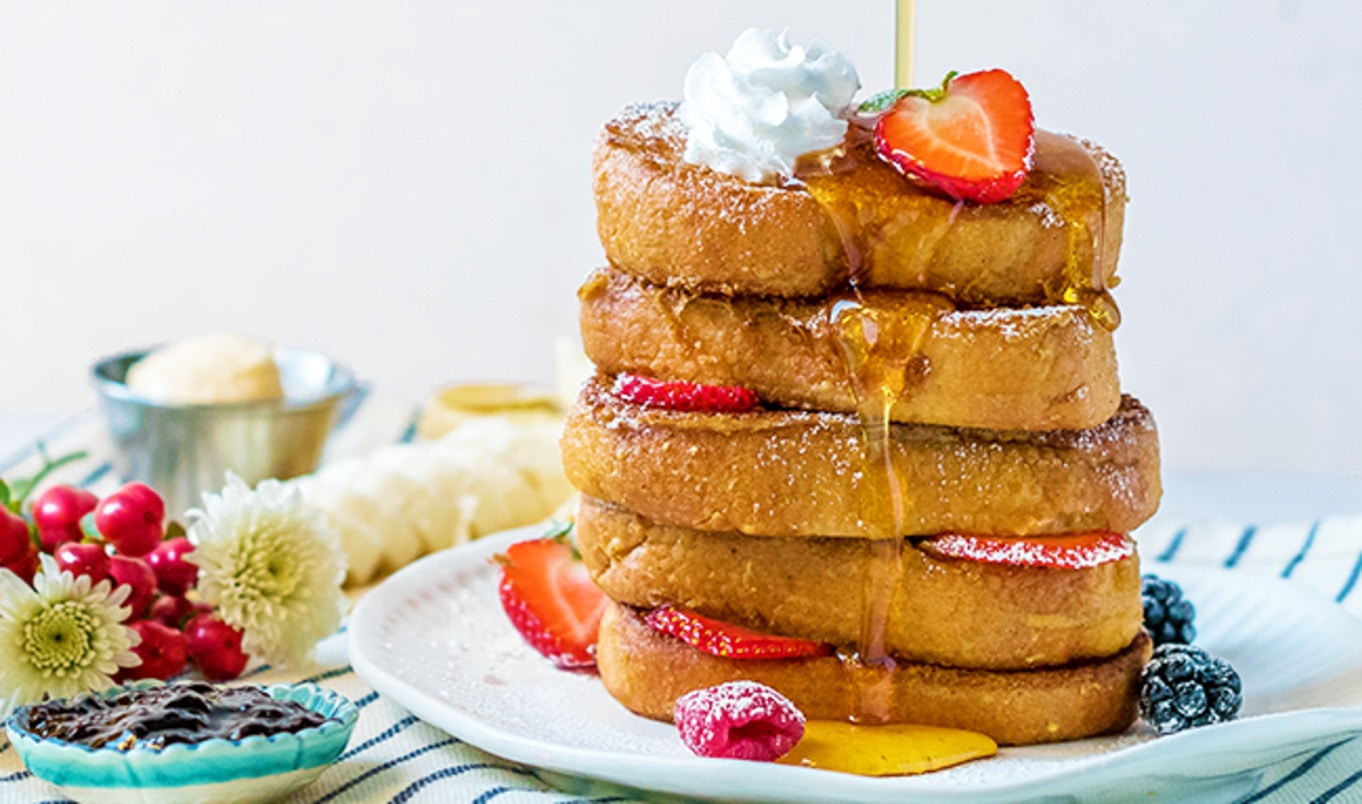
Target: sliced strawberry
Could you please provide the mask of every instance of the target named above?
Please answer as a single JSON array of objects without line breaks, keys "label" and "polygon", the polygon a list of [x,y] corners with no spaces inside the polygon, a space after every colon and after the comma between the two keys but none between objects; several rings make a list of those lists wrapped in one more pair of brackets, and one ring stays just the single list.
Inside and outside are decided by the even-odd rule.
[{"label": "sliced strawberry", "polygon": [[876,123],[875,138],[878,153],[907,175],[915,176],[955,198],[991,204],[1010,197],[1021,184],[1031,167],[1034,147],[1034,121],[1029,97],[1024,87],[1006,71],[995,69],[959,76],[949,73],[939,89],[906,91]]},{"label": "sliced strawberry", "polygon": [[646,406],[686,412],[721,412],[734,413],[752,411],[760,405],[757,396],[751,389],[739,386],[706,385],[682,381],[662,381],[631,374],[623,373],[617,376],[613,389],[616,395],[629,401]]},{"label": "sliced strawberry", "polygon": [[496,559],[501,565],[500,598],[503,608],[514,626],[529,644],[560,667],[568,670],[595,666],[594,651],[601,619],[607,604],[607,598],[593,583],[588,572],[566,537],[561,535],[520,542],[512,545]]},{"label": "sliced strawberry", "polygon": [[830,644],[762,633],[706,617],[665,604],[647,614],[646,621],[654,630],[676,637],[702,652],[722,658],[760,660],[823,656],[831,654],[833,649]]},{"label": "sliced strawberry", "polygon": [[1135,553],[1135,543],[1125,534],[1095,531],[1083,533],[1041,536],[1010,537],[957,534],[943,534],[923,540],[921,547],[933,555],[993,564],[1047,567],[1063,569],[1084,569],[1125,559]]}]

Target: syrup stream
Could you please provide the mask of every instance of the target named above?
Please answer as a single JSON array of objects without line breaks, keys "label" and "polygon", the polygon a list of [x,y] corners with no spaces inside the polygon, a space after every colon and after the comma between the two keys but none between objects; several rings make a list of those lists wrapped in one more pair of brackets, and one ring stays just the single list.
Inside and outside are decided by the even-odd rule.
[{"label": "syrup stream", "polygon": [[916,16],[916,0],[897,0],[895,27],[896,32],[895,45],[895,87],[902,89],[913,88],[913,64]]},{"label": "syrup stream", "polygon": [[862,677],[860,710],[856,722],[882,723],[890,719],[893,663],[884,641],[893,593],[902,575],[902,547],[907,512],[903,486],[893,459],[890,418],[893,405],[907,389],[906,363],[920,351],[932,321],[926,312],[910,312],[903,321],[883,321],[874,309],[857,298],[834,301],[830,313],[856,401],[863,446],[862,468],[863,480],[857,500],[861,519],[873,542],[864,586],[860,638],[853,655],[844,653],[840,657]]}]

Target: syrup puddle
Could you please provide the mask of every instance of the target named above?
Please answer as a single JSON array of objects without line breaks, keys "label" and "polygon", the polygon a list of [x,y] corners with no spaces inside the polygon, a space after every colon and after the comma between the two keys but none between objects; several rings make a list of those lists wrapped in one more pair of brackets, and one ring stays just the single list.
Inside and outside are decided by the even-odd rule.
[{"label": "syrup puddle", "polygon": [[997,744],[987,736],[973,732],[946,728],[901,724],[877,726],[864,726],[836,721],[811,721],[806,723],[804,736],[790,753],[778,760],[780,764],[808,767],[867,776],[889,776],[918,774],[942,769],[975,759],[990,757],[997,753]]}]

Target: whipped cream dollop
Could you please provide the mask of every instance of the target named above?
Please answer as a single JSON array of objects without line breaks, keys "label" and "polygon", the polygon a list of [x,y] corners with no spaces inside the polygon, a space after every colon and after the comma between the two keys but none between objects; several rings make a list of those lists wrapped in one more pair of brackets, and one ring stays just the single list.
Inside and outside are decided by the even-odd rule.
[{"label": "whipped cream dollop", "polygon": [[680,114],[689,131],[683,159],[756,183],[770,183],[792,176],[796,159],[802,155],[830,148],[843,142],[852,100],[861,83],[851,60],[815,37],[805,46],[791,45],[786,32],[753,28],[740,33],[725,57],[711,51],[693,62],[686,76]]}]

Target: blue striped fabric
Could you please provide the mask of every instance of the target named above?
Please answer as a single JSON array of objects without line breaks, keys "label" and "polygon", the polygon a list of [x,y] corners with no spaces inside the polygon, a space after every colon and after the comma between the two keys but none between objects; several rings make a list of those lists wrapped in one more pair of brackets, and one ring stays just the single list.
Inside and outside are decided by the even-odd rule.
[{"label": "blue striped fabric", "polygon": [[[316,784],[288,799],[290,804],[373,802],[581,803],[634,801],[618,788],[585,780],[569,780],[487,754],[427,724],[373,691],[347,666],[346,633],[345,628],[319,645],[316,670],[294,674],[262,665],[250,668],[246,676],[254,683],[309,680],[349,696],[362,710],[350,747]],[[1206,565],[1280,576],[1330,597],[1355,615],[1362,616],[1362,517],[1285,525],[1245,525],[1210,522],[1149,526],[1139,533],[1142,553],[1155,572],[1159,563]],[[1339,741],[1262,769],[1256,790],[1238,800],[1242,802],[1362,802],[1362,738]],[[360,397],[328,449],[327,460],[365,452],[380,444],[413,439],[416,425],[410,407],[369,395]],[[101,494],[117,485],[109,444],[96,415],[88,413],[64,423],[43,438],[51,455],[85,449],[90,458],[62,469],[54,481],[81,484]],[[64,802],[52,788],[28,774],[7,744],[0,743],[0,802]],[[30,472],[36,459],[36,443],[0,460],[0,472],[9,478]]]}]

